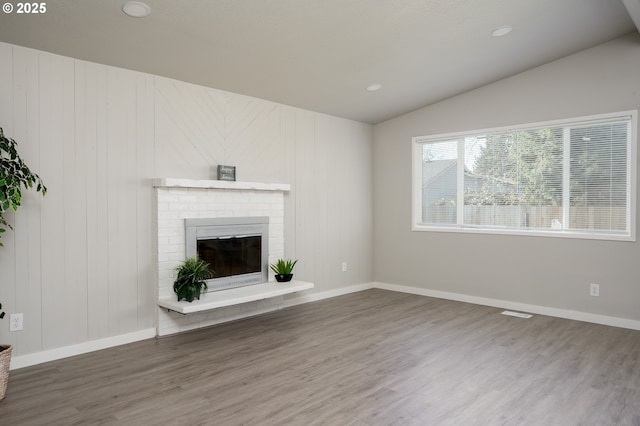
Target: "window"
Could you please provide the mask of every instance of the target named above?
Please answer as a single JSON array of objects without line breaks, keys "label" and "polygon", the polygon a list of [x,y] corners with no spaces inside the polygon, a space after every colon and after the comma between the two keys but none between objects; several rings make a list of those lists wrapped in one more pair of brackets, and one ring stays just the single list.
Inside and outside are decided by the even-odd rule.
[{"label": "window", "polygon": [[480,232],[629,240],[635,240],[635,153],[636,111],[583,118],[461,133],[413,138],[413,229],[418,230]]}]

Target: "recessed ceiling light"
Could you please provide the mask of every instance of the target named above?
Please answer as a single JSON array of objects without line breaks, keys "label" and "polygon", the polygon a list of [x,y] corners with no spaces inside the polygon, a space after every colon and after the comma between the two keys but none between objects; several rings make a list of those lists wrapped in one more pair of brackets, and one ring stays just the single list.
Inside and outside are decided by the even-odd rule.
[{"label": "recessed ceiling light", "polygon": [[494,37],[501,37],[506,35],[510,33],[513,29],[511,26],[507,25],[505,26],[499,27],[492,31],[491,35]]},{"label": "recessed ceiling light", "polygon": [[366,87],[366,90],[370,92],[374,92],[379,90],[382,88],[382,84],[378,83],[373,83],[375,84],[370,84],[370,85]]},{"label": "recessed ceiling light", "polygon": [[122,7],[123,12],[129,16],[139,18],[148,16],[150,14],[151,10],[150,6],[145,3],[138,1],[127,1]]}]

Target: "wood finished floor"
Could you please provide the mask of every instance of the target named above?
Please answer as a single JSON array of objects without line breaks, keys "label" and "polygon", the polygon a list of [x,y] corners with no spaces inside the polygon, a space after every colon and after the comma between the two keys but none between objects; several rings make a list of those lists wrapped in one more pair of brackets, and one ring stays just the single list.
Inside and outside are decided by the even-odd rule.
[{"label": "wood finished floor", "polygon": [[371,290],[290,308],[274,313],[177,336],[145,341],[12,371],[6,398],[0,405],[0,425],[357,425],[640,425],[640,332],[542,316],[525,319],[503,316],[500,309],[379,290]]}]

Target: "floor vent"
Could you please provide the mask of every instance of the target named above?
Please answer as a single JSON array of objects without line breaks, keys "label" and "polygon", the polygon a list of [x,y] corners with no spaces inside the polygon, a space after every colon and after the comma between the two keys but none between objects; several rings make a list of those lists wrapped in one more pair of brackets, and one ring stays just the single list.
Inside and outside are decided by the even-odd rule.
[{"label": "floor vent", "polygon": [[501,314],[509,316],[512,316],[522,318],[531,318],[532,316],[531,314],[527,314],[518,312],[510,311],[503,311]]}]

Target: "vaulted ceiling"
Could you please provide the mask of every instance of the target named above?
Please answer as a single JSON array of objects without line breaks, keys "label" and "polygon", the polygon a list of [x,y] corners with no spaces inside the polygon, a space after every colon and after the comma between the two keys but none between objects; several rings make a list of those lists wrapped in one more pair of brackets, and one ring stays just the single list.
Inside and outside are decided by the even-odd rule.
[{"label": "vaulted ceiling", "polygon": [[[49,0],[45,14],[1,13],[0,18],[0,41],[52,52],[81,59],[159,75],[369,123],[376,123],[579,51],[637,30],[629,14],[640,0],[189,0],[146,0],[152,14],[143,18],[129,17],[122,12],[123,0]],[[507,25],[514,29],[504,37],[491,37],[492,30]],[[371,93],[364,88],[375,83],[383,85],[380,90]]]}]

